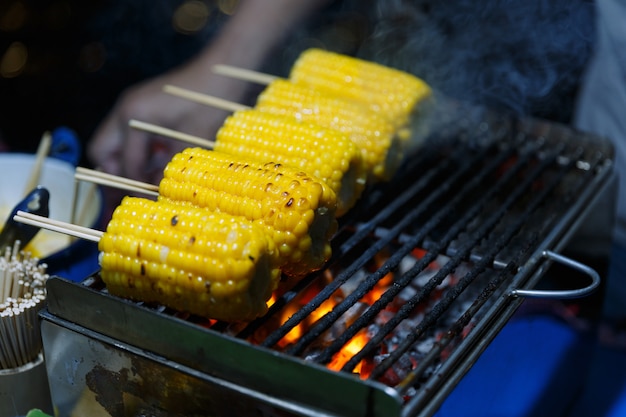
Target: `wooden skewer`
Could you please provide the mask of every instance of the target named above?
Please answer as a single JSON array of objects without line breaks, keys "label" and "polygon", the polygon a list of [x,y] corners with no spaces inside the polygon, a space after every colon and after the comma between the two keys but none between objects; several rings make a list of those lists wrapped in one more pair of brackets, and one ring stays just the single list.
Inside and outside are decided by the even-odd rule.
[{"label": "wooden skewer", "polygon": [[252,107],[217,97],[170,85],[166,85],[163,89],[164,92],[183,98],[202,104],[224,110],[233,112],[241,110],[250,110]]},{"label": "wooden skewer", "polygon": [[[70,221],[75,224],[84,224],[88,212],[87,208],[88,206],[88,202],[92,201],[97,198],[97,188],[96,183],[92,182],[85,192],[81,189],[79,180],[75,178],[74,185],[74,196]],[[83,203],[80,207],[80,212],[79,209],[79,202],[82,201]]]},{"label": "wooden skewer", "polygon": [[224,75],[233,78],[253,82],[264,85],[268,85],[280,78],[276,76],[256,71],[223,64],[219,64],[214,66],[213,67],[213,72],[220,75]]},{"label": "wooden skewer", "polygon": [[13,217],[14,221],[54,231],[87,240],[98,242],[104,233],[104,232],[89,228],[68,223],[21,211],[18,211]]},{"label": "wooden skewer", "polygon": [[173,95],[203,104],[214,107],[233,112],[240,110],[245,110],[250,109],[250,107],[242,104],[201,93],[194,91],[171,85],[164,85],[163,91],[169,94]]},{"label": "wooden skewer", "polygon": [[34,165],[31,170],[29,178],[26,183],[25,192],[26,196],[31,190],[37,186],[40,177],[43,164],[49,153],[51,145],[52,137],[51,133],[49,131],[45,131],[41,139],[37,150],[36,157]]},{"label": "wooden skewer", "polygon": [[95,170],[88,169],[83,167],[77,167],[75,173],[75,179],[85,181],[91,182],[124,190],[133,192],[137,192],[152,196],[158,196],[158,186],[153,184],[146,183],[114,175]]},{"label": "wooden skewer", "polygon": [[207,139],[170,129],[133,119],[131,119],[128,124],[134,128],[156,134],[172,138],[198,146],[213,149],[215,143]]}]

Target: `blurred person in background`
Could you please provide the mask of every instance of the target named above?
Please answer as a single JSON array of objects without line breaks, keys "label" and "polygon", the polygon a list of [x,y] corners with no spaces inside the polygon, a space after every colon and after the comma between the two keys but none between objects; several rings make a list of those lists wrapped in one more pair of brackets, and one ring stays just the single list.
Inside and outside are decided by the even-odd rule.
[{"label": "blurred person in background", "polygon": [[[228,18],[229,9],[208,5],[203,9],[199,7],[200,2],[186,1],[155,2],[147,0],[95,0],[88,2],[76,0],[7,0],[0,3],[0,125],[6,142],[12,150],[27,152],[35,150],[44,130],[50,130],[60,125],[65,125],[75,130],[83,143],[87,142],[96,126],[110,110],[118,95],[124,88],[161,73],[189,59],[210,40]],[[80,164],[88,163],[85,156]]]},{"label": "blurred person in background", "polygon": [[615,160],[614,165],[618,178],[618,190],[617,205],[610,270],[607,280],[607,287],[604,313],[608,322],[606,337],[608,342],[626,348],[626,27],[624,23],[626,18],[626,3],[620,0],[596,0],[596,41],[594,51],[584,76],[574,115],[573,124],[578,128],[601,135],[611,140],[615,148]]},{"label": "blurred person in background", "polygon": [[[161,88],[168,83],[235,101],[252,103],[261,86],[212,74],[213,64],[229,64],[285,76],[297,53],[309,46],[331,47],[342,52],[353,54],[368,23],[359,13],[369,2],[326,0],[174,0],[159,2],[148,0],[96,0],[89,2],[77,0],[8,0],[0,4],[0,130],[3,135],[2,145],[11,151],[34,152],[44,132],[62,125],[75,130],[84,147],[80,165],[99,168],[112,173],[153,183],[159,180],[165,165],[173,154],[185,146],[182,142],[137,131],[128,126],[129,119],[137,119],[210,139],[228,113],[164,93]],[[120,196],[113,190],[105,189],[111,197],[109,205],[115,205]]]},{"label": "blurred person in background", "polygon": [[79,165],[99,168],[112,173],[149,182],[158,181],[169,158],[186,145],[173,139],[158,137],[128,127],[128,119],[137,119],[210,139],[228,113],[166,94],[162,90],[163,85],[171,84],[251,105],[261,86],[212,74],[211,67],[215,64],[228,64],[285,76],[300,51],[311,46],[328,47],[340,52],[353,54],[368,30],[369,20],[359,11],[371,9],[370,1],[342,0],[174,0],[159,2],[148,0],[96,0],[89,2],[77,0],[8,0],[0,4],[0,130],[3,134],[3,146],[12,151],[34,152],[44,131],[63,125],[74,129],[85,147]]},{"label": "blurred person in background", "polygon": [[306,0],[302,1],[280,0],[250,0],[241,2],[216,36],[190,60],[168,72],[134,86],[124,92],[115,106],[96,131],[89,145],[88,154],[92,162],[106,171],[127,177],[155,183],[159,182],[164,167],[174,153],[190,145],[172,139],[162,138],[128,127],[129,119],[137,119],[209,139],[213,137],[227,113],[201,105],[186,99],[170,97],[162,92],[163,86],[169,84],[227,99],[236,102],[242,102],[249,83],[212,73],[212,67],[217,64],[226,64],[249,69],[259,69],[270,54],[287,36],[297,24],[314,10],[323,6],[328,0]]}]

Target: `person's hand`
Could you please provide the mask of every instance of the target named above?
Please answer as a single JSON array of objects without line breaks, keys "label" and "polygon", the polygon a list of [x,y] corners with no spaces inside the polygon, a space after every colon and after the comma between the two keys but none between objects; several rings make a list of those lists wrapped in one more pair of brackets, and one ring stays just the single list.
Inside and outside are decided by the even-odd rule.
[{"label": "person's hand", "polygon": [[211,73],[215,64],[228,64],[245,68],[256,69],[296,23],[329,0],[247,0],[241,2],[237,11],[225,26],[219,36],[191,61],[165,74],[132,87],[123,93],[110,113],[96,130],[87,150],[88,156],[93,165],[109,173],[155,184],[161,179],[164,167],[174,154],[189,145],[175,139],[160,137],[129,127],[129,120],[135,119],[212,140],[228,113],[185,99],[171,96],[163,91],[163,87],[168,84],[234,101],[240,102],[249,87],[248,83]]},{"label": "person's hand", "polygon": [[[123,93],[112,110],[96,131],[88,148],[88,154],[93,164],[104,171],[129,178],[157,184],[161,177],[165,166],[174,154],[190,145],[175,139],[158,136],[130,127],[129,120],[135,119],[212,140],[216,131],[220,127],[228,113],[220,110],[170,95],[162,91],[164,85],[169,84],[203,92],[207,90],[218,96],[227,82],[232,86],[220,96],[229,95],[229,99],[236,100],[244,90],[245,84],[240,81],[236,82],[211,74],[209,68],[204,73],[204,66],[194,62],[184,67],[132,87]],[[210,89],[211,81],[217,85]]]}]

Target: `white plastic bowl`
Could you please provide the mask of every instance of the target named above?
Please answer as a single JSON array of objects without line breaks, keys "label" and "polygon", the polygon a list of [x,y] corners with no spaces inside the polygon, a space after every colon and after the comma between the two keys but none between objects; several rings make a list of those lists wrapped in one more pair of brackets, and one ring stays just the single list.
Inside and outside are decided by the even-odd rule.
[{"label": "white plastic bowl", "polygon": [[[50,218],[88,227],[95,227],[100,221],[103,210],[103,199],[99,188],[93,184],[85,182],[76,182],[74,178],[75,167],[69,163],[55,158],[47,158],[43,164],[38,184],[48,189],[50,193]],[[35,155],[15,153],[0,153],[0,222],[4,222],[14,208],[31,190],[26,189],[28,179],[35,163]],[[50,257],[72,248],[77,242],[76,238],[71,238],[65,234],[41,229],[29,246],[35,256],[42,258]],[[76,218],[72,218],[75,194],[77,198]]]}]

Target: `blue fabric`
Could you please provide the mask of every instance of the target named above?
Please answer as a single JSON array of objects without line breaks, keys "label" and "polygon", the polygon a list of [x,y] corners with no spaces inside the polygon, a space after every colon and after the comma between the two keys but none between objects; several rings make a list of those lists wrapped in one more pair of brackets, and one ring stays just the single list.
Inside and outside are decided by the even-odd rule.
[{"label": "blue fabric", "polygon": [[470,417],[485,417],[562,416],[573,402],[583,386],[587,374],[594,343],[592,338],[575,330],[558,318],[547,315],[531,315],[514,318],[506,325],[446,400],[437,413],[437,417],[459,416]]},{"label": "blue fabric", "polygon": [[590,416],[603,417],[626,417],[626,350],[599,346],[592,363],[592,369],[586,385],[586,389],[574,407],[568,417],[586,417]]}]

